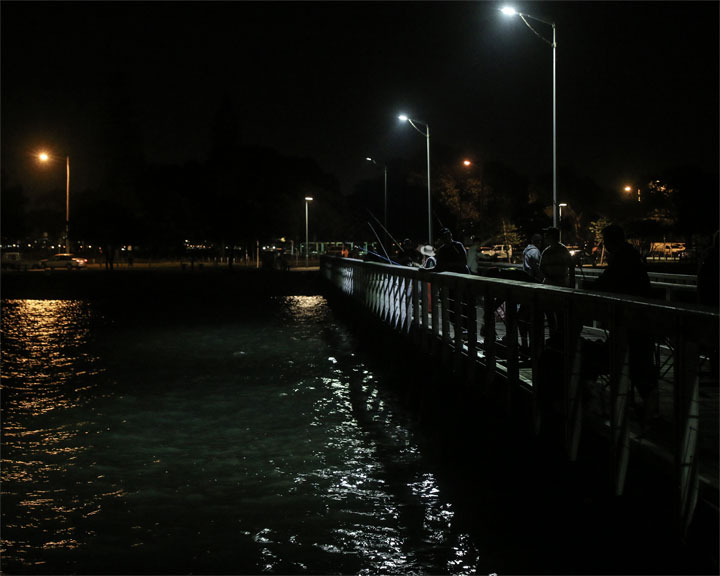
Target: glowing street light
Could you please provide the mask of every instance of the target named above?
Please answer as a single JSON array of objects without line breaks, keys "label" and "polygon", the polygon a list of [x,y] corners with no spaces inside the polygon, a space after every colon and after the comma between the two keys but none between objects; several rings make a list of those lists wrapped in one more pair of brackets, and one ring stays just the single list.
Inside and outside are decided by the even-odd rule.
[{"label": "glowing street light", "polygon": [[[70,170],[69,154],[66,158],[66,206],[65,229],[65,238],[66,252],[70,253],[69,224],[69,192]],[[46,163],[57,158],[43,151],[38,153],[37,157],[40,162]]]},{"label": "glowing street light", "polygon": [[[417,131],[421,134],[426,137],[427,147],[427,186],[428,190],[427,194],[428,212],[428,243],[432,246],[432,225],[431,202],[431,191],[430,168],[430,138],[429,125],[422,121],[412,119],[403,114],[398,116],[400,121],[407,122]],[[416,124],[424,125],[425,129],[424,133]]]},{"label": "glowing street light", "polygon": [[[527,14],[518,12],[513,8],[508,6],[500,9],[503,14],[509,16],[519,16],[523,21],[533,32],[537,36],[551,46],[553,50],[553,226],[557,227],[557,144],[556,127],[557,123],[556,114],[557,107],[556,104],[556,24],[552,22]],[[535,30],[528,21],[527,17],[552,27],[552,42],[546,39]]]},{"label": "glowing street light", "polygon": [[472,161],[466,159],[462,162],[465,167],[468,167],[472,165]]},{"label": "glowing street light", "polygon": [[311,197],[305,197],[305,222],[306,240],[305,244],[306,250],[306,267],[308,266],[309,254],[309,236],[308,232],[309,230],[308,225],[309,203],[314,199]]}]

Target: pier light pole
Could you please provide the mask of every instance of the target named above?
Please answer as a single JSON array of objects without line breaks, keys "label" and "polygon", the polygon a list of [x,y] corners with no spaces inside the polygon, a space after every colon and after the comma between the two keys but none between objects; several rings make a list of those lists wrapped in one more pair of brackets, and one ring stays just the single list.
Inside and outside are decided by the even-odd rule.
[{"label": "pier light pole", "polygon": [[[553,217],[553,226],[557,228],[557,213],[558,209],[557,200],[557,144],[556,127],[557,123],[556,114],[557,109],[556,102],[556,23],[527,14],[518,12],[513,7],[504,7],[499,10],[507,16],[519,16],[531,31],[537,36],[552,47],[553,53],[553,97],[552,101],[553,111],[553,203],[552,207]],[[552,27],[552,43],[536,31],[527,20],[528,18],[542,23]]]},{"label": "pier light pole", "polygon": [[[66,157],[66,205],[65,228],[65,244],[66,252],[70,254],[69,224],[69,193],[70,171],[70,167],[69,154]],[[46,152],[40,152],[37,156],[40,162],[46,163],[55,158]]]},{"label": "pier light pole", "polygon": [[[399,115],[398,119],[404,122],[407,122],[417,131],[421,134],[426,137],[427,147],[427,183],[428,225],[428,242],[431,246],[433,244],[432,237],[432,226],[431,203],[431,190],[430,167],[430,136],[429,125],[425,122],[410,118],[405,115]],[[422,124],[425,128],[424,133],[416,124]]]},{"label": "pier light pole", "polygon": [[308,219],[309,211],[309,203],[314,199],[311,197],[305,197],[305,232],[306,240],[305,244],[306,250],[306,267],[310,266],[309,265],[309,229],[308,225],[309,217]]}]

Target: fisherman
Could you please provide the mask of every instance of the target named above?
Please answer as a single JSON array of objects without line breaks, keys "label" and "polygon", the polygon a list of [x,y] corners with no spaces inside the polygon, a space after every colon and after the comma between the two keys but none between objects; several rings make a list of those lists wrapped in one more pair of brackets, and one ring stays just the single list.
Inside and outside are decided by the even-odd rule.
[{"label": "fisherman", "polygon": [[422,265],[422,255],[417,249],[415,243],[409,238],[404,239],[400,250],[396,258],[396,260],[399,264],[407,266],[416,266],[418,267]]},{"label": "fisherman", "polygon": [[462,243],[454,240],[451,231],[447,228],[443,228],[439,234],[439,246],[436,257],[437,263],[434,272],[452,272],[470,274],[467,264],[467,252]]}]

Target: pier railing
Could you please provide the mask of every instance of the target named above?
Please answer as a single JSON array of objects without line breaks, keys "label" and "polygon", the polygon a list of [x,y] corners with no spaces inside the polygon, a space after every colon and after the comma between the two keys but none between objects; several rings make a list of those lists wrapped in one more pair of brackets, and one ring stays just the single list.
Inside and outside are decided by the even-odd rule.
[{"label": "pier railing", "polygon": [[[677,517],[683,534],[690,524],[700,491],[717,507],[718,467],[717,379],[710,364],[717,361],[719,317],[717,310],[686,304],[599,293],[583,289],[561,288],[523,281],[450,273],[434,273],[413,268],[328,257],[321,260],[321,275],[338,290],[394,330],[413,340],[421,350],[437,352],[459,381],[469,383],[482,394],[501,399],[510,414],[521,399],[531,406],[529,426],[538,434],[547,418],[561,418],[564,424],[566,454],[571,461],[577,459],[583,430],[603,434],[610,444],[610,475],[615,493],[623,494],[630,456],[640,450],[658,457],[673,474]],[[655,406],[645,404],[643,413],[633,409],[639,398],[632,388],[630,361],[632,343],[643,339],[651,343],[652,362],[644,370],[659,383]],[[700,399],[701,376],[715,379],[709,406]],[[558,328],[550,334],[548,319]],[[662,419],[671,426],[653,425]]]}]

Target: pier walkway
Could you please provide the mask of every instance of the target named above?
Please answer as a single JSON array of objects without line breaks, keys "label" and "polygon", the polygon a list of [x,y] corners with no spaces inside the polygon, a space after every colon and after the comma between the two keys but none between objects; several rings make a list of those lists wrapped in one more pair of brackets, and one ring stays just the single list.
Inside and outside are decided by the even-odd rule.
[{"label": "pier walkway", "polygon": [[[644,299],[481,276],[431,272],[410,268],[331,257],[322,259],[320,271],[323,278],[348,299],[401,336],[412,340],[419,350],[439,356],[455,381],[500,404],[508,415],[519,412],[527,415],[527,425],[536,435],[548,424],[560,422],[564,430],[564,450],[570,462],[578,459],[585,437],[601,438],[607,447],[608,477],[614,494],[623,495],[627,477],[638,464],[671,478],[676,523],[681,540],[686,535],[699,504],[718,515],[719,396],[717,367],[719,316],[718,311],[680,301],[687,288],[664,290],[657,299]],[[658,380],[658,406],[643,407],[634,393],[628,367],[628,343],[632,338],[651,337],[654,348],[654,367]],[[546,315],[555,313],[562,327],[562,338],[549,338]]]}]

